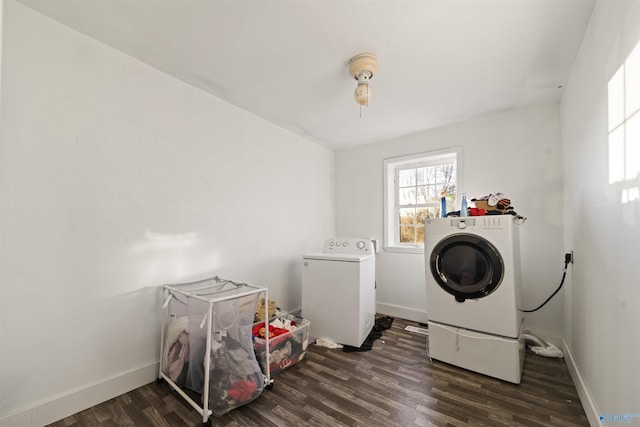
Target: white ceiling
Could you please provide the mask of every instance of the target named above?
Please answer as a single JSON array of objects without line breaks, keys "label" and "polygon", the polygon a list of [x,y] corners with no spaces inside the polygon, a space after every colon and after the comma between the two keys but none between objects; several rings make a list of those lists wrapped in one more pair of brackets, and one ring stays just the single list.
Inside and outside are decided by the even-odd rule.
[{"label": "white ceiling", "polygon": [[[434,0],[427,1],[320,0],[19,0],[24,4],[90,36],[254,114],[332,149],[341,149],[391,138],[505,109],[558,99],[569,76],[594,4],[593,0]],[[353,99],[355,80],[347,74],[347,65],[350,57],[362,52],[373,52],[379,57],[379,69],[371,82],[373,99],[361,112]]]}]

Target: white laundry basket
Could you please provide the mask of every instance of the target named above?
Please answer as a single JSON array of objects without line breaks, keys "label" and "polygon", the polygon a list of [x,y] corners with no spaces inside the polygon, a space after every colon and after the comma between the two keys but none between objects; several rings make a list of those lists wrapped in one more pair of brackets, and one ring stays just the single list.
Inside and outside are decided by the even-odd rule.
[{"label": "white laundry basket", "polygon": [[[257,361],[253,347],[252,328],[254,324],[255,311],[259,298],[267,298],[267,288],[215,278],[181,284],[164,285],[166,314],[163,325],[160,371],[159,377],[165,380],[202,415],[204,424],[209,424],[209,416],[221,416],[234,409],[250,402],[259,396],[265,387],[271,386],[270,370],[263,371]],[[183,388],[201,393],[201,407]]]}]

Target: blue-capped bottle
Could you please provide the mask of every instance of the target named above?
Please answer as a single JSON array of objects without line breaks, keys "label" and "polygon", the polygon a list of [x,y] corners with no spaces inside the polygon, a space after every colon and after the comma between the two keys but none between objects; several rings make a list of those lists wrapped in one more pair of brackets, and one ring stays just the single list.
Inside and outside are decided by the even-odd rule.
[{"label": "blue-capped bottle", "polygon": [[468,210],[467,199],[465,194],[463,194],[462,197],[460,212],[460,216],[463,217],[469,216],[468,215]]},{"label": "blue-capped bottle", "polygon": [[442,218],[446,218],[447,210],[447,203],[446,199],[445,192],[441,192],[441,208],[440,217]]}]

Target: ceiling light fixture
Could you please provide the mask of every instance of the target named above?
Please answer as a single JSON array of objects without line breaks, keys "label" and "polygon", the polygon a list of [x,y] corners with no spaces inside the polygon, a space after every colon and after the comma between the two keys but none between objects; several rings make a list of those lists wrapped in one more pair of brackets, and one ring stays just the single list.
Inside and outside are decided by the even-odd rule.
[{"label": "ceiling light fixture", "polygon": [[357,103],[361,106],[368,106],[372,93],[369,82],[375,73],[377,72],[378,64],[376,55],[372,53],[361,53],[350,59],[349,66],[349,73],[358,83],[354,93],[354,97]]}]

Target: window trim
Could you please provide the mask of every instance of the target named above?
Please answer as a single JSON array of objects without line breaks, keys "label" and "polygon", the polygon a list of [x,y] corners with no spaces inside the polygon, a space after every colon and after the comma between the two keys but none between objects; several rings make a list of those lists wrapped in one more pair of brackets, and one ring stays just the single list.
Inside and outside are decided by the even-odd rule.
[{"label": "window trim", "polygon": [[384,241],[383,248],[385,252],[412,253],[424,254],[424,244],[402,244],[397,241],[397,233],[396,226],[399,222],[397,206],[398,200],[396,181],[396,172],[398,168],[421,164],[438,160],[453,156],[456,158],[456,200],[460,200],[462,184],[462,153],[463,151],[461,146],[454,147],[430,151],[404,156],[383,159],[384,176],[383,207],[384,212],[383,217]]}]

